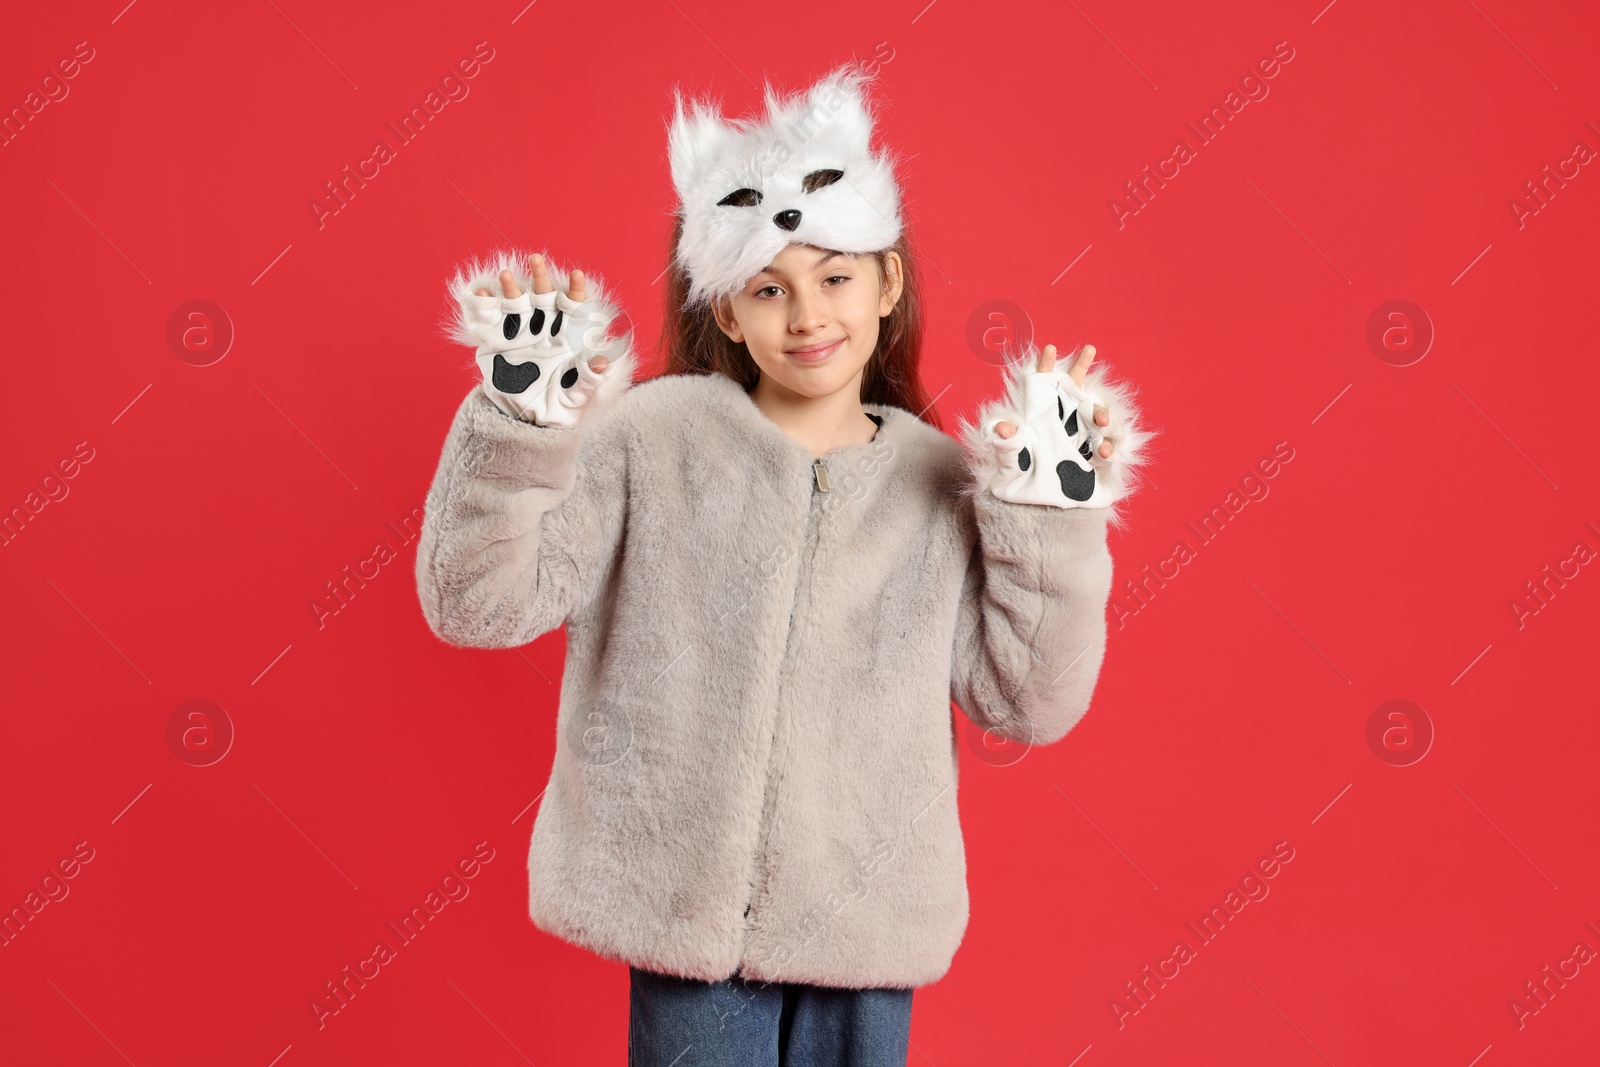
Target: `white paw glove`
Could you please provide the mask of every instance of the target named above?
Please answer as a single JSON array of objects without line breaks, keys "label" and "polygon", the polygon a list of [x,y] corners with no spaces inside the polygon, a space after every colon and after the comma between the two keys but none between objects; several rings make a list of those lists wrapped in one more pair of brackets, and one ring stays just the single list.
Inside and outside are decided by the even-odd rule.
[{"label": "white paw glove", "polygon": [[[1126,495],[1150,434],[1139,428],[1130,390],[1105,380],[1103,365],[1087,370],[1083,387],[1074,382],[1069,372],[1074,358],[1061,359],[1050,371],[1037,370],[1038,359],[1031,349],[1009,364],[1006,400],[985,404],[978,423],[964,435],[974,454],[979,486],[1004,501],[1064,508],[1109,508]],[[1000,437],[995,428],[1003,420],[1017,428],[1010,438]],[[1105,427],[1095,422],[1095,407],[1105,408],[1109,421]],[[1103,441],[1110,446],[1110,456],[1100,455]]]},{"label": "white paw glove", "polygon": [[[1016,502],[1064,507],[1101,507],[1109,505],[1113,493],[1108,479],[1100,478],[1097,471],[1110,463],[1098,455],[1102,434],[1094,422],[1094,408],[1102,403],[1097,395],[1075,384],[1063,368],[1047,372],[1031,371],[1022,376],[1021,421],[1012,413],[989,419],[983,427],[995,451],[998,469],[990,490],[999,498]],[[1002,420],[1019,427],[1010,438],[1000,438],[994,426]]]},{"label": "white paw glove", "polygon": [[[630,384],[632,366],[627,338],[606,339],[606,330],[616,316],[616,308],[606,301],[593,278],[579,283],[586,297],[580,302],[569,297],[567,273],[547,267],[544,259],[508,255],[491,264],[477,264],[458,275],[452,286],[459,308],[454,336],[463,343],[475,345],[485,393],[505,414],[542,426],[572,426],[603,408]],[[499,273],[509,269],[515,277],[514,296],[477,294],[479,289],[502,294]],[[604,370],[596,373],[589,360],[602,355],[610,361]],[[531,291],[553,283],[554,289],[541,293]]]}]

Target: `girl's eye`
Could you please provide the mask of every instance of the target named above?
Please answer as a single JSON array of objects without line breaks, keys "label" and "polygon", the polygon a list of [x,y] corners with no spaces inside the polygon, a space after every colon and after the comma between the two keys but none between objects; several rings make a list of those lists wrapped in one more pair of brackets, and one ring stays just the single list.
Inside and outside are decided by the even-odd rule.
[{"label": "girl's eye", "polygon": [[[769,285],[756,290],[754,294],[757,298],[768,299],[765,295],[769,290],[777,291],[781,291],[779,287],[775,285]],[[828,282],[837,281],[842,282],[850,281],[852,276],[838,275],[834,275],[825,280]]]}]

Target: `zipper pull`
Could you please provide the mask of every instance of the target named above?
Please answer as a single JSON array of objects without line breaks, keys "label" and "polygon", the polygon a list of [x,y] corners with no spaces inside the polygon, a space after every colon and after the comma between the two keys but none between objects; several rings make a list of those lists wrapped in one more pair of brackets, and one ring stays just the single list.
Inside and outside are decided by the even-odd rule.
[{"label": "zipper pull", "polygon": [[821,457],[814,459],[814,465],[815,481],[818,488],[823,492],[828,492],[829,488],[826,467]]}]

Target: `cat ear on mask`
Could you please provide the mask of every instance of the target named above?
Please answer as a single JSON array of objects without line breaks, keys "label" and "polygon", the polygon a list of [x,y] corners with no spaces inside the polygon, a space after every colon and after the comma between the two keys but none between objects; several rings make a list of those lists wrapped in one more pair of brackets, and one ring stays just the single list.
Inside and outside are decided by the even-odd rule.
[{"label": "cat ear on mask", "polygon": [[702,176],[726,150],[738,134],[719,118],[717,107],[709,102],[691,101],[686,110],[684,98],[680,92],[674,91],[674,112],[668,134],[670,171],[680,201],[686,201]]},{"label": "cat ear on mask", "polygon": [[[821,78],[806,94],[804,106],[789,121],[804,121],[804,116],[827,116],[828,139],[832,149],[849,159],[863,159],[871,156],[871,139],[874,123],[866,102],[866,87],[873,77],[858,64],[845,64]],[[769,114],[778,114],[783,108],[769,92],[767,103]]]}]

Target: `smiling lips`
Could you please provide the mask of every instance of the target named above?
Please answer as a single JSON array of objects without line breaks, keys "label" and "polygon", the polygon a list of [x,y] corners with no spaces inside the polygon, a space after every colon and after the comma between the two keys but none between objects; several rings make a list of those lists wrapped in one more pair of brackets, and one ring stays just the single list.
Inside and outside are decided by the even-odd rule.
[{"label": "smiling lips", "polygon": [[842,338],[835,341],[811,346],[801,349],[787,351],[787,355],[799,362],[812,363],[820,362],[832,356],[842,344]]}]

